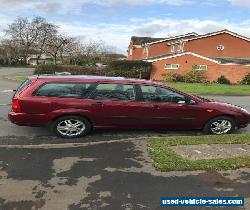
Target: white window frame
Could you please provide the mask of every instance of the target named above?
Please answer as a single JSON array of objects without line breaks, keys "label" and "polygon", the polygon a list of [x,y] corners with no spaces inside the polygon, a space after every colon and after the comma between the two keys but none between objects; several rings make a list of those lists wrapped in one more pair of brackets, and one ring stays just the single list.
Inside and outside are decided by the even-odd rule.
[{"label": "white window frame", "polygon": [[175,53],[175,45],[171,45],[171,53]]},{"label": "white window frame", "polygon": [[208,66],[206,65],[193,65],[193,70],[202,71],[207,71],[208,70]]},{"label": "white window frame", "polygon": [[130,48],[129,51],[129,55],[132,56],[133,54],[133,49]]},{"label": "white window frame", "polygon": [[217,50],[219,51],[223,51],[225,48],[226,47],[222,44],[218,44],[220,45],[217,45]]},{"label": "white window frame", "polygon": [[183,52],[183,47],[184,49],[183,43],[174,43],[176,44],[172,44],[171,47],[171,53],[179,53]]},{"label": "white window frame", "polygon": [[180,66],[179,64],[165,64],[164,69],[169,70],[178,70]]}]

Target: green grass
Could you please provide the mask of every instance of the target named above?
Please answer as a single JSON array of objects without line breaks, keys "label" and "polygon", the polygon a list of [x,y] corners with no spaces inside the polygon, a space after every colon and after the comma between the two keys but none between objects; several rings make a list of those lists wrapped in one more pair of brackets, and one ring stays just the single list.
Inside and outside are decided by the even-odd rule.
[{"label": "green grass", "polygon": [[26,76],[9,76],[5,78],[7,78],[7,79],[21,82],[25,81],[27,78]]},{"label": "green grass", "polygon": [[187,92],[195,94],[204,95],[250,95],[250,85],[232,85],[216,84],[212,84],[192,83],[185,83],[179,82],[175,83],[171,82],[166,82],[167,85],[174,88]]},{"label": "green grass", "polygon": [[154,161],[154,165],[158,170],[166,172],[167,171],[183,171],[206,170],[225,170],[236,169],[244,167],[250,167],[250,156],[246,156],[238,157],[223,159],[195,160],[191,160],[185,159],[172,150],[169,146],[184,145],[212,144],[250,144],[250,134],[240,134],[238,135],[210,136],[206,136],[174,137],[163,137],[157,138],[155,137],[150,139],[148,145],[148,150],[151,156]]}]

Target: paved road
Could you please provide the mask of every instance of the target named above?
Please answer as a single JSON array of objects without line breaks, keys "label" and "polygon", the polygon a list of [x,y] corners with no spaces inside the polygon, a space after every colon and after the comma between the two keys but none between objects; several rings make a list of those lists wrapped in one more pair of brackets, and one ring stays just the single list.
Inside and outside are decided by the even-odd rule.
[{"label": "paved road", "polygon": [[[36,147],[29,146],[17,148],[0,148],[0,155],[1,159],[0,168],[0,210],[32,210],[36,209],[47,210],[149,210],[163,209],[159,207],[160,197],[193,196],[243,196],[247,199],[245,208],[225,208],[228,210],[250,209],[250,191],[250,169],[243,169],[234,171],[220,172],[179,172],[163,173],[155,171],[148,156],[146,148],[146,142],[142,140],[136,140],[129,142],[123,142],[103,143],[92,145],[79,146],[69,145],[63,145]],[[225,209],[224,208],[181,208],[163,208],[166,209],[184,209],[186,210]]]}]

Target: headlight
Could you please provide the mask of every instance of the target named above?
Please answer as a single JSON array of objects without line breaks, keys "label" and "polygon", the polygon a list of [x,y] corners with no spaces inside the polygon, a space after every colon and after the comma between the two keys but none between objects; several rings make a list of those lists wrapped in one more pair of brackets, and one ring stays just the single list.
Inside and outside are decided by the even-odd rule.
[{"label": "headlight", "polygon": [[248,111],[249,110],[243,109],[245,108],[240,108],[240,110],[248,114],[250,114]]}]

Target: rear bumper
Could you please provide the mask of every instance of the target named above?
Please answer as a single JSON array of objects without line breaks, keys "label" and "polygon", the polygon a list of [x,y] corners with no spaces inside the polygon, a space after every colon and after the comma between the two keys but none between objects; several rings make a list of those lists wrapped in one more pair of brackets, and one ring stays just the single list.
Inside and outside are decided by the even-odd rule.
[{"label": "rear bumper", "polygon": [[36,115],[32,114],[20,113],[10,112],[8,115],[9,120],[14,124],[22,126],[44,126],[48,123],[46,118],[45,115]]}]

